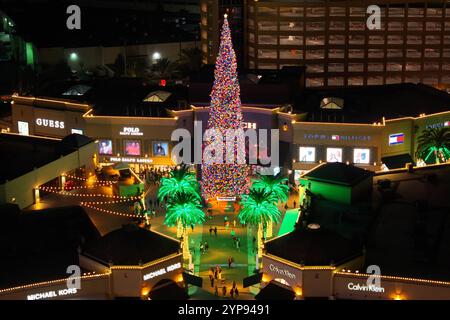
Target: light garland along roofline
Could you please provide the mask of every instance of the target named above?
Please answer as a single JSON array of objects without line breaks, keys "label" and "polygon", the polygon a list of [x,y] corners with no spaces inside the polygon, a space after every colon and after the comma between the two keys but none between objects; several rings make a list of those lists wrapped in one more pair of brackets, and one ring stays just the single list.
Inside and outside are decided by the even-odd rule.
[{"label": "light garland along roofline", "polygon": [[[62,141],[63,140],[59,138],[55,138],[46,136],[28,135],[24,137],[29,137],[34,138],[46,140],[58,141]],[[19,136],[23,137],[25,136],[18,133],[8,132],[1,132],[1,134],[8,135]]]},{"label": "light garland along roofline", "polygon": [[95,115],[93,114],[94,110],[95,109],[91,109],[82,115],[83,118],[90,119],[96,119],[94,118],[103,119],[125,119],[123,120],[130,119],[151,120],[162,120],[177,121],[179,117],[155,117],[129,116],[115,116]]},{"label": "light garland along roofline", "polygon": [[113,265],[109,268],[112,270],[142,270],[157,264],[173,259],[177,258],[183,255],[181,254],[183,253],[176,253],[160,258],[144,264],[141,266],[137,265],[133,266],[119,265]]},{"label": "light garland along roofline", "polygon": [[265,257],[285,264],[300,270],[335,270],[336,268],[337,267],[331,266],[303,266],[299,264],[282,258],[271,254],[265,253],[263,253],[263,258],[265,255]]},{"label": "light garland along roofline", "polygon": [[346,272],[336,271],[333,273],[340,275],[348,276],[365,277],[372,277],[389,280],[396,280],[410,282],[417,282],[435,284],[446,286],[450,286],[450,282],[444,281],[415,278],[403,277],[394,276],[382,275],[367,274],[361,273],[356,273]]},{"label": "light garland along roofline", "polygon": [[[441,167],[450,166],[450,162],[446,163],[432,164],[428,164],[425,166],[414,166],[413,169],[415,171],[419,171],[431,169],[435,169]],[[405,168],[400,168],[392,169],[385,171],[375,171],[375,173],[374,177],[390,174],[403,173],[408,172],[408,168],[404,167]]]},{"label": "light garland along roofline", "polygon": [[450,111],[444,111],[440,112],[427,114],[421,116],[415,117],[409,116],[411,117],[404,117],[388,119],[384,120],[387,122],[392,122],[402,120],[414,120],[426,118],[435,116],[444,115],[450,115]]},{"label": "light garland along roofline", "polygon": [[371,127],[375,127],[375,128],[379,127],[383,127],[386,125],[382,122],[375,122],[371,124],[367,123],[351,123],[331,122],[325,122],[305,121],[296,121],[292,124],[301,125],[320,125],[337,126],[335,125],[344,126],[356,126]]},{"label": "light garland along roofline", "polygon": [[[36,287],[43,286],[51,284],[63,283],[66,282],[69,277],[65,278],[35,283],[19,286],[3,289],[0,290],[0,294],[2,293],[14,291],[24,289]],[[107,273],[96,274],[70,278],[71,280],[78,279],[82,280],[84,279],[99,278],[108,276],[112,273],[111,272],[107,272]]]},{"label": "light garland along roofline", "polygon": [[30,97],[22,96],[16,94],[12,95],[12,96],[15,103],[14,99],[18,99],[24,101],[30,101],[33,106],[35,102],[39,103],[40,102],[48,102],[52,103],[63,104],[68,110],[71,106],[72,107],[80,108],[84,110],[91,108],[91,105],[72,101],[67,99],[53,99],[41,97]]}]

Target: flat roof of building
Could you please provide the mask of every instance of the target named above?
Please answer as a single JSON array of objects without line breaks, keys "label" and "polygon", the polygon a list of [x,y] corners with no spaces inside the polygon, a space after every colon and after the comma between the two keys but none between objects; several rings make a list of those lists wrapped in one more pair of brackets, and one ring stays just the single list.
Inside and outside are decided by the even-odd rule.
[{"label": "flat roof of building", "polygon": [[[303,112],[308,112],[307,121],[316,122],[324,122],[367,123],[382,122],[382,116],[387,120],[404,117],[417,117],[421,114],[431,114],[450,110],[450,95],[445,92],[426,85],[420,84],[404,83],[379,86],[343,87],[331,89],[313,88],[307,88],[294,108],[298,111]],[[320,108],[321,102],[324,98],[329,98],[331,97],[343,99],[344,107],[340,110],[325,110]]]},{"label": "flat roof of building", "polygon": [[84,241],[93,241],[101,236],[82,207],[76,206],[63,207],[32,211],[20,211],[16,205],[6,204],[0,206],[0,211],[2,215],[2,223],[0,227],[0,258],[1,262],[0,267],[0,288],[7,288],[27,284],[64,278],[68,277],[67,267],[71,265],[79,265],[78,248]]},{"label": "flat roof of building", "polygon": [[83,254],[107,264],[111,263],[115,265],[136,265],[148,263],[170,255],[178,253],[180,246],[178,241],[161,235],[157,233],[139,227],[131,223],[109,233],[94,242],[86,244],[83,249]]},{"label": "flat roof of building", "polygon": [[374,172],[357,167],[352,165],[348,165],[343,163],[337,162],[327,163],[318,166],[307,173],[303,177],[309,180],[318,181],[349,186],[352,186],[365,179],[371,176],[373,176]]},{"label": "flat roof of building", "polygon": [[275,239],[266,243],[267,253],[293,262],[298,264],[302,264],[308,266],[321,266],[338,265],[357,257],[362,254],[362,247],[354,242],[343,237],[337,233],[324,228],[312,229],[302,227],[297,230]]},{"label": "flat roof of building", "polygon": [[[171,117],[169,110],[177,110],[188,109],[188,105],[186,100],[187,94],[187,88],[181,85],[165,86],[155,86],[140,78],[111,78],[109,79],[99,79],[88,81],[60,81],[48,84],[35,91],[34,96],[39,97],[62,99],[69,99],[75,101],[86,103],[92,106],[94,110],[92,114],[100,116],[158,117]],[[159,93],[158,97],[163,99],[147,99],[151,94]],[[186,104],[179,104],[179,101],[186,101]]]},{"label": "flat roof of building", "polygon": [[85,136],[74,134],[68,136],[61,140],[57,139],[53,139],[34,136],[27,136],[3,133],[0,136],[0,168],[0,183],[4,183],[7,180],[12,180],[27,173],[52,162],[58,159],[62,156],[66,155],[75,151],[79,148],[93,141],[93,140]]}]

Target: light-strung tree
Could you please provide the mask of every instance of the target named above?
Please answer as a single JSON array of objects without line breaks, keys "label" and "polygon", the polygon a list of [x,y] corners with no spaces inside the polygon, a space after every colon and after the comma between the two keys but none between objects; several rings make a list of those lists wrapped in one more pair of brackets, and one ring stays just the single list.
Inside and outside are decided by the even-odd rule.
[{"label": "light-strung tree", "polygon": [[447,162],[450,158],[450,128],[431,128],[423,130],[421,134],[418,139],[417,156],[418,158],[423,159],[424,162],[428,164],[434,163],[436,164],[443,163]]},{"label": "light-strung tree", "polygon": [[278,202],[285,203],[288,201],[289,187],[286,183],[289,180],[280,172],[275,175],[270,175],[258,174],[257,179],[253,180],[252,189],[261,189],[273,192],[277,198]]},{"label": "light-strung tree", "polygon": [[277,196],[271,191],[251,188],[248,194],[244,194],[242,197],[241,204],[242,208],[238,216],[241,222],[241,223],[256,226],[258,230],[257,240],[258,256],[260,259],[262,256],[262,240],[265,228],[267,227],[268,223],[278,223],[281,217],[281,213],[276,204],[278,200]]},{"label": "light-strung tree", "polygon": [[167,210],[164,223],[168,226],[182,226],[183,250],[183,257],[190,257],[188,235],[188,228],[197,224],[201,224],[205,219],[204,210],[203,212],[199,197],[192,193],[180,191],[176,193],[167,200]]},{"label": "light-strung tree", "polygon": [[[213,153],[222,159],[210,161],[203,158],[202,169],[202,192],[205,199],[210,199],[219,196],[231,197],[238,196],[247,192],[249,187],[248,170],[248,166],[244,163],[239,163],[238,158],[244,150],[240,148],[237,142],[244,141],[243,122],[236,58],[232,44],[230,28],[225,14],[221,35],[219,51],[216,61],[215,70],[214,74],[215,78],[211,93],[211,100],[209,112],[209,116],[207,128],[211,131],[218,132],[219,139],[222,139],[223,152]],[[233,131],[236,135],[229,145],[230,150],[226,150],[227,143],[226,139],[227,133]],[[207,141],[204,146],[206,154],[206,149],[213,145],[213,141]],[[235,156],[233,160],[227,159],[228,151]]]},{"label": "light-strung tree", "polygon": [[[181,193],[190,194],[200,202],[201,200],[200,189],[200,185],[196,178],[195,174],[189,171],[188,167],[184,163],[183,165],[178,166],[171,171],[169,177],[165,177],[161,179],[161,184],[158,190],[157,196],[159,201],[167,203],[171,201],[176,195]],[[177,237],[182,237],[182,228],[181,224],[177,224]]]},{"label": "light-strung tree", "polygon": [[[275,175],[266,175],[258,173],[257,179],[253,180],[251,189],[261,189],[266,191],[271,192],[275,195],[277,199],[277,203],[285,204],[288,200],[289,196],[289,186],[285,183],[289,180],[280,172]],[[266,228],[267,238],[272,236],[273,225],[272,221],[269,221]]]}]

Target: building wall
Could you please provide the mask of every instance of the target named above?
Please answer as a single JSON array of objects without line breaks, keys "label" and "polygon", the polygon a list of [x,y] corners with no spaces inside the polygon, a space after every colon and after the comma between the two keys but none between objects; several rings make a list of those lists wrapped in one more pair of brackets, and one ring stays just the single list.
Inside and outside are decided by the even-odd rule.
[{"label": "building wall", "polygon": [[[72,133],[72,129],[81,130],[85,135],[85,123],[82,117],[83,113],[87,111],[88,105],[83,105],[70,103],[63,100],[38,99],[22,97],[14,97],[14,103],[12,106],[12,123],[14,132],[19,133],[18,121],[27,122],[30,135],[37,135],[49,137],[62,138]],[[44,105],[39,108],[39,104]]]},{"label": "building wall", "polygon": [[[196,42],[180,42],[149,44],[121,46],[115,47],[103,47],[99,46],[95,47],[65,48],[60,47],[54,48],[39,48],[39,59],[41,63],[53,65],[63,61],[67,61],[70,67],[76,70],[80,69],[80,61],[84,68],[91,68],[100,65],[114,64],[119,54],[126,55],[127,59],[131,61],[138,58],[142,58],[150,64],[154,63],[152,57],[155,52],[158,52],[162,58],[166,58],[172,61],[178,60],[180,55],[180,49],[195,48]],[[71,59],[72,52],[77,55],[77,59]]]},{"label": "building wall", "polygon": [[[369,30],[366,26],[367,15],[366,11],[369,5],[374,5],[369,1],[303,1],[299,2],[277,1],[248,1],[247,10],[247,37],[248,67],[260,69],[278,69],[285,65],[307,65],[307,86],[352,86],[385,84],[407,82],[428,84],[433,85],[450,83],[450,7],[446,1],[410,1],[385,0],[376,2],[381,8],[381,30]],[[439,4],[439,7],[428,7],[429,3]],[[426,3],[420,7],[419,2]]]},{"label": "building wall", "polygon": [[303,288],[302,292],[304,298],[311,297],[328,297],[332,295],[332,275],[333,273],[331,269],[326,269],[324,270],[303,270]]},{"label": "building wall", "polygon": [[390,300],[394,299],[409,300],[448,300],[450,297],[450,283],[442,284],[433,283],[432,281],[406,281],[398,279],[380,278],[380,287],[384,289],[384,292],[374,292],[355,290],[349,290],[349,284],[364,286],[367,286],[367,276],[351,274],[346,274],[336,273],[333,279],[333,296],[338,299],[372,300]]},{"label": "building wall", "polygon": [[352,188],[348,186],[339,185],[322,182],[314,181],[300,178],[300,183],[305,186],[311,185],[309,189],[313,194],[321,196],[328,200],[346,204],[352,204]]},{"label": "building wall", "polygon": [[[327,148],[342,148],[342,162],[348,162],[369,170],[379,170],[382,153],[380,149],[383,126],[379,125],[352,124],[342,123],[297,122],[293,124],[293,153],[294,169],[299,170],[309,170],[322,162],[327,162]],[[300,156],[300,147],[315,147],[315,157],[314,161],[301,161]],[[355,149],[369,149],[369,156],[368,163],[355,163]]]},{"label": "building wall", "polygon": [[60,158],[42,167],[36,169],[13,180],[7,182],[3,184],[0,190],[0,196],[1,194],[0,202],[5,203],[12,202],[17,204],[22,209],[31,205],[35,202],[35,198],[34,189],[45,183],[58,177],[64,173],[69,172],[80,167],[84,167],[91,172],[94,168],[93,156],[97,153],[97,143],[91,143],[82,147],[76,151]]}]

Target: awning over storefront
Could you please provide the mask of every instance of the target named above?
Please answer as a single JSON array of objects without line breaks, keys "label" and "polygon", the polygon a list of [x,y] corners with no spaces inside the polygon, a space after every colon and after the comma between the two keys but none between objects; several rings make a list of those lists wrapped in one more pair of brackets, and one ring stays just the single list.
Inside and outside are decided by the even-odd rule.
[{"label": "awning over storefront", "polygon": [[245,288],[253,285],[258,284],[261,282],[262,277],[262,273],[258,273],[243,279],[243,287]]},{"label": "awning over storefront", "polygon": [[184,289],[179,286],[173,281],[168,279],[164,279],[159,282],[151,291],[149,294],[149,298],[152,300],[188,300],[189,296]]},{"label": "awning over storefront", "polygon": [[276,284],[274,281],[272,281],[262,289],[261,290],[255,297],[256,300],[294,300],[295,296],[295,292],[290,289],[281,285]]},{"label": "awning over storefront", "polygon": [[385,164],[388,169],[394,169],[405,168],[405,167],[407,163],[411,163],[415,164],[410,154],[401,154],[399,155],[391,156],[382,158],[382,162]]}]

